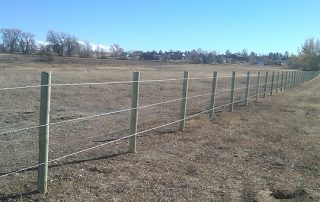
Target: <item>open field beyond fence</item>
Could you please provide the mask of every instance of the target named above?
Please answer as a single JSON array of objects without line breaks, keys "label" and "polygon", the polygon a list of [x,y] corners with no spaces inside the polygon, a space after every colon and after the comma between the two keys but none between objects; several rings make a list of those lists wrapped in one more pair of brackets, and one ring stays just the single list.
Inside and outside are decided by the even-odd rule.
[{"label": "open field beyond fence", "polygon": [[[35,190],[37,186],[37,168],[47,164],[39,162],[39,132],[39,128],[50,126],[49,157],[49,191],[50,193],[50,180],[56,179],[50,171],[54,167],[68,162],[103,153],[109,155],[128,151],[129,139],[135,136],[142,136],[166,133],[173,133],[181,128],[182,122],[190,120],[198,116],[212,112],[231,111],[231,106],[237,107],[248,104],[271,94],[275,94],[300,85],[304,82],[315,77],[319,73],[313,72],[285,71],[278,69],[266,69],[237,67],[185,66],[166,65],[158,67],[152,67],[141,65],[141,67],[110,67],[106,68],[94,66],[94,70],[74,67],[63,69],[53,69],[51,85],[43,83],[40,87],[40,72],[42,68],[27,68],[15,67],[1,70],[1,81],[0,89],[1,101],[0,140],[1,148],[0,169],[1,179],[6,183],[1,183],[1,194],[6,195],[13,192],[22,192],[26,189]],[[51,87],[51,103],[50,122],[39,127],[40,112],[39,108],[41,99],[40,90],[44,91]],[[133,97],[132,89],[134,84],[138,84],[139,88],[138,104],[136,108],[132,107]],[[132,114],[133,110],[138,110],[137,123],[137,131],[132,132]],[[140,71],[139,81],[132,81],[132,70]],[[236,71],[234,86],[232,86],[232,70]],[[183,102],[186,101],[186,112],[181,114]],[[182,69],[188,71],[188,77],[183,77]],[[218,73],[217,77],[212,76],[214,71]],[[140,149],[138,144],[136,149],[138,154]],[[183,95],[183,89],[187,90]],[[248,81],[248,70],[250,74]],[[259,78],[257,72],[261,73]],[[138,142],[143,140],[138,138]],[[119,143],[120,139],[124,143]]]}]

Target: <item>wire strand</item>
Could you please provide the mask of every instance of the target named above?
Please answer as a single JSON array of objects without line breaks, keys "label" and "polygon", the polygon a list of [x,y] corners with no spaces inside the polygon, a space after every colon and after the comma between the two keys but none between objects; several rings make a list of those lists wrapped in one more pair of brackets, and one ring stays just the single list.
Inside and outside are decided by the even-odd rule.
[{"label": "wire strand", "polygon": [[[170,78],[168,79],[162,79],[156,80],[158,79],[151,80],[131,81],[120,81],[100,82],[94,82],[74,83],[53,83],[50,85],[32,85],[26,86],[8,87],[0,88],[0,91],[7,90],[24,89],[31,88],[35,88],[49,86],[74,86],[93,85],[99,85],[118,84],[128,84],[136,82],[142,83],[159,82],[172,81],[183,80],[187,78]],[[189,80],[196,80],[213,78],[213,76],[209,77],[193,77],[187,79]],[[219,76],[217,78],[230,78],[233,76]],[[246,77],[244,76],[237,76],[237,78]],[[250,76],[253,77],[257,77],[255,76]]]},{"label": "wire strand", "polygon": [[[72,153],[68,154],[58,158],[54,159],[48,161],[48,164],[59,161],[68,157],[76,155],[82,153],[113,143],[129,138],[136,135],[140,135],[157,129],[170,125],[177,123],[183,120],[187,120],[196,116],[203,114],[212,110],[227,106],[231,104],[233,104],[239,102],[240,100],[236,100],[236,101],[218,106],[211,109],[208,109],[203,111],[187,117],[183,119],[181,119],[165,124],[155,127],[138,132],[134,134],[128,135],[114,140],[104,143],[91,147]],[[40,164],[39,164],[23,168],[18,170],[12,171],[7,172],[6,174],[0,175],[0,178],[8,176],[13,174],[18,173],[38,167],[45,164],[46,163],[42,163]],[[245,98],[244,98],[240,101],[256,96],[256,95]],[[259,93],[262,94],[264,93]]]},{"label": "wire strand", "polygon": [[[26,127],[14,130],[6,131],[4,132],[0,132],[0,135],[12,133],[21,131],[33,129],[38,128],[49,125],[54,125],[64,123],[81,121],[82,120],[86,120],[92,118],[100,117],[118,113],[130,111],[131,110],[136,108],[127,108],[128,109],[123,109],[115,111],[98,114],[89,116],[66,120],[58,122],[55,122],[43,125],[31,126]],[[185,98],[178,98],[180,99],[175,99],[157,103],[147,105],[139,107],[137,109],[145,108],[173,102],[178,101],[183,99]],[[206,93],[208,94],[204,94],[192,96],[187,97],[186,99],[201,97],[214,94],[214,93]],[[228,92],[232,90],[230,89],[222,91],[220,91],[216,92],[215,94],[218,94]],[[238,88],[232,89],[236,91],[237,90],[244,89],[247,87],[242,87]],[[252,87],[259,86],[257,85],[251,85],[253,86],[249,86],[249,88]],[[263,83],[259,85],[265,85],[265,83]],[[272,82],[268,83],[266,84],[272,84]]]}]

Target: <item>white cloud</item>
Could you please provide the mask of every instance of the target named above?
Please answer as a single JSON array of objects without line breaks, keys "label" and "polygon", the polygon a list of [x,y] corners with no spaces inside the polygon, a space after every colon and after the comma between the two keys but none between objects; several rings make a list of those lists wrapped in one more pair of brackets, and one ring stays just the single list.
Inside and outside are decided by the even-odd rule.
[{"label": "white cloud", "polygon": [[45,46],[50,44],[48,42],[36,40],[35,42],[37,46]]}]

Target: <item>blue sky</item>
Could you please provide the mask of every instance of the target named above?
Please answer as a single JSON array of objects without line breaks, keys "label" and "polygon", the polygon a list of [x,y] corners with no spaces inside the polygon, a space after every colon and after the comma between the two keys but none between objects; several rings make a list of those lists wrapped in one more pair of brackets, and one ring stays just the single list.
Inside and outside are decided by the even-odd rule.
[{"label": "blue sky", "polygon": [[0,15],[0,28],[16,28],[34,33],[37,40],[45,41],[47,30],[62,31],[72,34],[82,40],[108,45],[117,43],[126,50],[189,50],[201,48],[208,51],[215,50],[221,53],[227,50],[234,52],[245,49],[259,53],[277,52],[283,52],[287,50],[291,53],[296,53],[298,48],[306,39],[311,37],[320,38],[320,0],[314,0],[245,0],[224,1],[208,0],[93,0],[53,0],[49,1],[43,0],[27,0],[23,1],[1,0]]}]

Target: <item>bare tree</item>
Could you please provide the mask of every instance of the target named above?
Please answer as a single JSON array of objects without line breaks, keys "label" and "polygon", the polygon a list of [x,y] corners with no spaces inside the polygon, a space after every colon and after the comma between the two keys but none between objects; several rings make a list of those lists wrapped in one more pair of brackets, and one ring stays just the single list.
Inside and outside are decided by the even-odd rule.
[{"label": "bare tree", "polygon": [[111,51],[114,55],[114,56],[119,57],[124,51],[125,50],[118,45],[119,44],[115,44],[110,47]]},{"label": "bare tree", "polygon": [[73,53],[77,50],[78,44],[76,37],[73,36],[69,34],[67,34],[63,32],[55,32],[50,30],[47,34],[47,40],[50,44],[54,52],[56,52],[59,56],[63,56],[65,54],[68,56],[72,56],[72,52]]},{"label": "bare tree", "polygon": [[19,39],[21,34],[21,30],[17,29],[1,29],[2,37],[2,39],[4,47],[8,49],[9,53],[12,53],[18,49]]},{"label": "bare tree", "polygon": [[66,55],[70,57],[73,53],[77,52],[78,48],[77,48],[79,45],[77,41],[76,37],[73,36],[69,34],[66,34],[64,37],[64,47]]},{"label": "bare tree", "polygon": [[90,43],[88,41],[84,41],[83,44],[81,44],[79,43],[78,47],[79,57],[84,57],[82,58],[90,57],[90,56],[93,51],[92,52],[92,47]]},{"label": "bare tree", "polygon": [[28,32],[23,32],[20,37],[19,42],[19,43],[21,50],[24,54],[28,54],[33,50],[35,49],[35,44],[34,35],[32,33]]},{"label": "bare tree", "polygon": [[47,40],[50,44],[50,45],[54,52],[56,52],[59,56],[63,56],[64,52],[64,39],[62,38],[62,34],[64,33],[58,33],[51,30],[47,32]]}]

